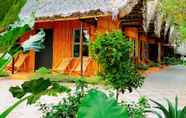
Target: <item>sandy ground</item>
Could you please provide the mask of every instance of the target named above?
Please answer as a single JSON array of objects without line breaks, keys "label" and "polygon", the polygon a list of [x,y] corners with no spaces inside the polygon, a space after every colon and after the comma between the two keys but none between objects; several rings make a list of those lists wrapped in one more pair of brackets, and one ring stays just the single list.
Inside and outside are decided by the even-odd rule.
[{"label": "sandy ground", "polygon": [[[166,68],[159,72],[158,72],[148,75],[143,87],[129,94],[130,93],[125,94],[125,95],[124,99],[131,100],[135,100],[139,98],[141,96],[147,96],[147,97],[160,102],[165,103],[165,102],[164,98],[168,98],[172,101],[174,101],[176,95],[177,96],[179,97],[179,105],[182,106],[186,105],[186,85],[185,87],[186,81],[186,67],[180,66],[171,66]],[[15,100],[8,91],[9,87],[12,86],[19,85],[24,81],[19,80],[15,80],[1,79],[0,82],[0,111],[2,111],[5,109],[14,102],[15,102],[16,98]],[[40,118],[41,114],[38,109],[38,105],[28,106],[27,107],[26,103],[23,103],[14,110],[8,117],[9,118]],[[52,97],[44,97],[40,100],[43,102],[51,103],[59,101],[58,100],[58,98]],[[120,99],[123,99],[123,96],[120,96]]]}]

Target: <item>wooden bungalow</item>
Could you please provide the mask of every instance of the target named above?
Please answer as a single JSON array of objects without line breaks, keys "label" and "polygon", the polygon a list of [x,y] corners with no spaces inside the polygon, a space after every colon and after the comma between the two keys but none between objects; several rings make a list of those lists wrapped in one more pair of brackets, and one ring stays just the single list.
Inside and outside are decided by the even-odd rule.
[{"label": "wooden bungalow", "polygon": [[149,0],[151,1],[143,0],[139,0],[137,4],[133,7],[132,11],[127,15],[123,16],[120,16],[120,22],[121,28],[125,33],[128,37],[134,41],[134,45],[133,58],[135,63],[140,64],[149,64],[150,62],[154,62],[161,63],[163,57],[168,55],[168,53],[172,52],[173,49],[169,40],[171,35],[170,33],[171,25],[166,22],[160,14],[160,12],[158,8],[160,0]]},{"label": "wooden bungalow", "polygon": [[[41,1],[33,0],[28,0],[22,11],[20,15],[22,17],[28,17],[33,11],[36,17],[36,21],[35,26],[32,32],[27,33],[20,39],[20,43],[21,42],[28,38],[30,33],[35,33],[42,28],[46,33],[44,45],[47,47],[38,53],[31,50],[22,63],[16,68],[20,71],[32,72],[39,68],[43,66],[52,69],[53,71],[65,73],[73,75],[81,75],[88,76],[95,75],[98,69],[97,65],[94,60],[90,57],[89,44],[90,40],[94,41],[97,33],[109,32],[116,30],[123,30],[128,37],[134,40],[134,58],[136,63],[144,63],[148,62],[150,54],[157,52],[157,59],[159,63],[160,61],[160,52],[161,42],[157,40],[153,43],[157,45],[152,48],[152,52],[148,53],[150,50],[150,45],[154,39],[149,36],[149,31],[145,32],[144,27],[144,8],[146,7],[143,0],[39,0]],[[19,62],[19,58],[15,61]],[[20,59],[24,59],[21,56]],[[152,58],[152,60],[157,60],[153,58]],[[157,50],[154,52],[155,48]]]}]

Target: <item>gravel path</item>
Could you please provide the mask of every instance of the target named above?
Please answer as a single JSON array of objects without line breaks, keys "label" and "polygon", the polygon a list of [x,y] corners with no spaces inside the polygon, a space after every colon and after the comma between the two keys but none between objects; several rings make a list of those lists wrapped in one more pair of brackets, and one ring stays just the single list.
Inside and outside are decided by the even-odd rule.
[{"label": "gravel path", "polygon": [[[186,67],[180,66],[170,66],[159,72],[149,75],[145,81],[144,86],[140,89],[130,94],[125,95],[125,99],[131,100],[135,100],[140,96],[147,96],[147,97],[161,102],[164,103],[164,97],[168,98],[172,101],[174,101],[175,96],[179,96],[179,105],[182,106],[186,105],[186,85],[185,87],[186,79]],[[12,86],[19,85],[24,81],[16,80],[9,80],[3,79],[1,80],[0,81],[0,111],[2,111],[14,102],[15,102],[16,98],[15,100],[8,91],[9,87]],[[8,116],[8,118],[40,118],[42,114],[38,111],[38,107],[36,105],[34,106],[26,106],[26,103],[23,103]],[[53,102],[57,102],[57,99],[53,97],[49,98],[46,97],[42,98],[42,101]],[[120,96],[122,100],[122,98],[124,97]]]}]

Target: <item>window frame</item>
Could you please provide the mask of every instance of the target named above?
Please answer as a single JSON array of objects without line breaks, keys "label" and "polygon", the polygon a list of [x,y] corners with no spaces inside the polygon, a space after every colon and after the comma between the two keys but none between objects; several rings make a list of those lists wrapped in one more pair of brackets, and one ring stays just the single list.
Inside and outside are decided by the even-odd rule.
[{"label": "window frame", "polygon": [[[79,56],[79,57],[75,57],[74,52],[75,45],[79,45],[79,48],[80,48],[80,40],[79,43],[75,42],[75,31],[77,30],[81,30],[81,27],[75,27],[77,28],[73,28],[72,33],[73,31],[73,35],[72,39],[73,37],[72,42],[73,40],[72,45],[72,57],[75,58],[80,58],[80,55]],[[90,42],[90,28],[88,27],[83,27],[83,30],[87,30],[89,35],[89,40]],[[83,47],[84,45],[88,46],[88,49],[89,49],[89,41],[88,43],[83,42]],[[90,53],[89,54],[89,50],[88,51],[88,56],[82,56],[85,57],[89,57]],[[79,49],[79,53],[80,53],[80,49]]]}]

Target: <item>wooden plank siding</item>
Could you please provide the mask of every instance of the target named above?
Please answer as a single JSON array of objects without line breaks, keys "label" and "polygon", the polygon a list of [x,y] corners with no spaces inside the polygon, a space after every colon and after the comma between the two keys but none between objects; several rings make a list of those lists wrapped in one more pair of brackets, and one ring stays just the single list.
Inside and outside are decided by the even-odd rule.
[{"label": "wooden plank siding", "polygon": [[[36,22],[35,27],[33,32],[36,31],[41,28],[44,29],[53,29],[53,59],[52,68],[54,71],[56,67],[59,66],[63,59],[66,58],[72,59],[73,57],[73,33],[74,29],[79,28],[80,28],[80,20],[70,20],[66,21],[62,21],[46,22]],[[83,28],[87,29],[89,33],[91,40],[91,41],[95,41],[97,32],[98,33],[101,33],[108,32],[121,29],[119,27],[120,23],[118,18],[117,17],[114,21],[111,16],[106,16],[108,17],[101,17],[97,18],[97,27],[94,26],[86,23],[83,23]],[[35,54],[32,50],[31,52],[30,50],[29,55],[25,62],[21,68],[22,71],[29,71],[33,72],[34,71],[35,63]],[[89,64],[85,70],[85,71],[84,75],[88,76],[92,76],[95,75],[98,69],[98,67],[95,61],[94,60],[90,60],[92,61],[89,61]],[[79,59],[74,59],[77,61],[79,61]],[[26,34],[26,36],[29,36],[29,34]],[[20,41],[24,41],[23,39]],[[70,68],[66,69],[69,70],[69,69]],[[66,71],[69,72],[71,71]]]}]

